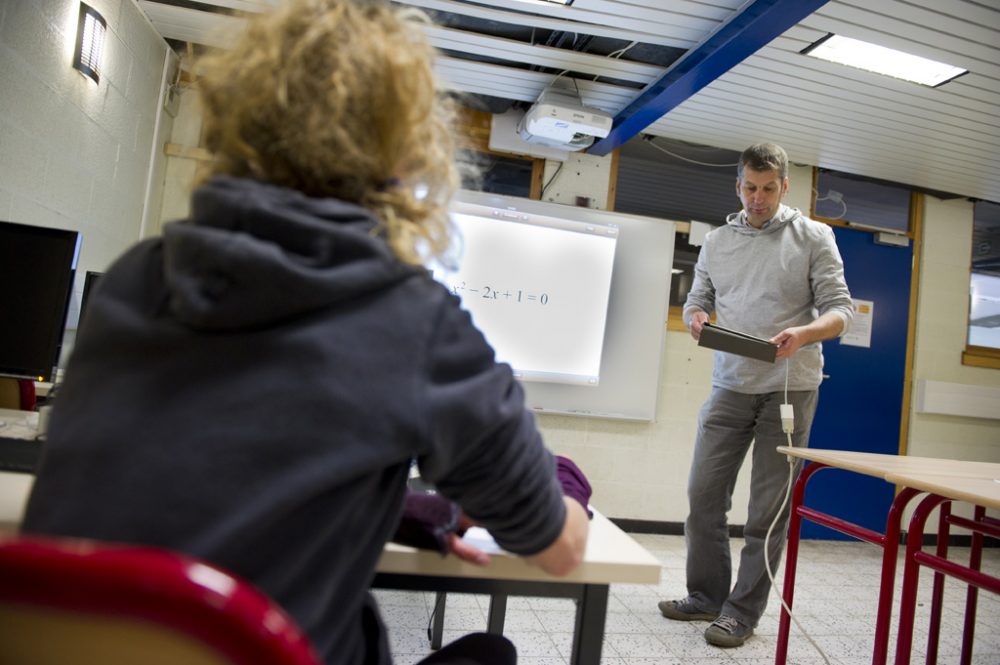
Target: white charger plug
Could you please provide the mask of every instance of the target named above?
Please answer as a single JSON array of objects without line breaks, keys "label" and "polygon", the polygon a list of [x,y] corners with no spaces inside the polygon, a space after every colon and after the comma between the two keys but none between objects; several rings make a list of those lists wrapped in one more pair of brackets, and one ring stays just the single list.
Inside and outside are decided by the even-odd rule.
[{"label": "white charger plug", "polygon": [[780,414],[782,426],[782,431],[789,434],[794,432],[794,421],[793,406],[790,404],[780,404]]}]

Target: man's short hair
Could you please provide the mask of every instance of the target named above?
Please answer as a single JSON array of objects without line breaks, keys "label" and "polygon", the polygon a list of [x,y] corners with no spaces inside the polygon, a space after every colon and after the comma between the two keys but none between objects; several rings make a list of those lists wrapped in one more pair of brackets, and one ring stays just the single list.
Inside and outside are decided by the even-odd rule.
[{"label": "man's short hair", "polygon": [[742,179],[744,168],[749,168],[756,171],[776,170],[783,181],[788,175],[788,158],[784,149],[779,145],[772,143],[759,143],[750,146],[742,152],[737,166],[738,178]]}]

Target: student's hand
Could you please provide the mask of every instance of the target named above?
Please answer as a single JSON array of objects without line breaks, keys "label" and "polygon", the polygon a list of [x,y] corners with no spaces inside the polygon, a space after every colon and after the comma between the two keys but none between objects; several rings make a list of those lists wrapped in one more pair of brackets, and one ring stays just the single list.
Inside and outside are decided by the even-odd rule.
[{"label": "student's hand", "polygon": [[448,534],[448,545],[449,553],[464,561],[480,566],[486,566],[490,563],[490,559],[489,555],[473,545],[463,541],[461,537],[454,533]]},{"label": "student's hand", "polygon": [[707,313],[701,310],[694,310],[691,315],[690,320],[690,325],[689,329],[691,335],[694,340],[699,340],[701,332],[705,323],[709,321],[710,317]]},{"label": "student's hand", "polygon": [[549,547],[534,555],[528,557],[528,561],[540,567],[549,574],[559,577],[567,575],[583,561],[589,529],[589,518],[587,512],[577,500],[564,496],[564,501],[566,508],[566,516],[563,529],[558,538]]},{"label": "student's hand", "polygon": [[487,566],[490,562],[490,556],[478,548],[462,540],[462,536],[471,526],[478,526],[463,512],[459,512],[458,528],[456,533],[450,533],[447,538],[447,546],[449,553],[466,562],[481,566]]}]

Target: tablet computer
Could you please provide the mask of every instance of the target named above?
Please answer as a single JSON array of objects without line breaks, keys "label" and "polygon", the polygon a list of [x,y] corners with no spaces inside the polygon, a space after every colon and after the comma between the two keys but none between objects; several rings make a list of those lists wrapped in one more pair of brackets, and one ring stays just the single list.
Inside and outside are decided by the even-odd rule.
[{"label": "tablet computer", "polygon": [[739,355],[771,363],[775,362],[778,346],[765,339],[705,322],[697,344],[704,347]]}]

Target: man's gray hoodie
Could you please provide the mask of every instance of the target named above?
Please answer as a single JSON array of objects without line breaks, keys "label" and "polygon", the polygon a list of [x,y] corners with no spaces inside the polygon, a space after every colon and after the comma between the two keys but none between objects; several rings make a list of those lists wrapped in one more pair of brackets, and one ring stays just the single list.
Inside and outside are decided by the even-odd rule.
[{"label": "man's gray hoodie", "polygon": [[[843,318],[845,333],[853,319],[852,300],[845,280],[843,263],[831,227],[803,216],[799,210],[781,205],[776,215],[758,230],[747,223],[745,211],[729,215],[726,225],[713,230],[706,237],[695,267],[695,278],[684,307],[684,321],[689,326],[692,312],[697,309],[717,314],[717,324],[767,339],[789,327],[806,325],[827,312],[832,312]],[[717,351],[714,358],[713,385],[741,393],[755,394],[783,390],[785,386],[785,362],[770,363]],[[821,382],[823,362],[821,343],[813,343],[803,347],[789,360],[788,390],[815,390]]]}]

